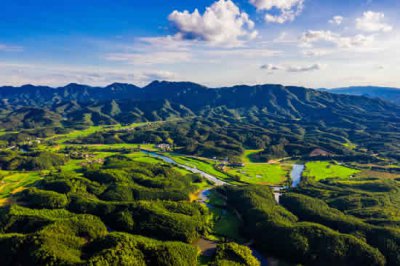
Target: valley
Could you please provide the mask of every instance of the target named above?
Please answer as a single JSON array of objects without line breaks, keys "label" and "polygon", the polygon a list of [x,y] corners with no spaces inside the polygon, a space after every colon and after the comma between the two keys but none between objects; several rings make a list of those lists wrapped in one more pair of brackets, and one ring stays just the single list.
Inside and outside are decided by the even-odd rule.
[{"label": "valley", "polygon": [[[3,110],[1,122],[5,127],[0,136],[0,248],[0,258],[8,265],[20,264],[95,265],[225,265],[265,265],[271,263],[278,265],[396,265],[400,262],[397,251],[400,247],[400,212],[397,206],[400,201],[400,167],[397,160],[397,142],[400,112],[397,107],[351,96],[333,96],[324,92],[313,92],[306,89],[269,86],[239,88],[209,89],[186,83],[155,83],[143,92],[134,90],[138,98],[133,107],[116,98],[112,104],[114,111],[107,112],[108,100],[62,103],[63,107],[75,105],[73,113],[63,109],[65,120],[56,120],[59,106],[31,98],[31,104],[37,105],[35,115],[25,109]],[[232,103],[213,103],[212,107],[192,102],[183,96],[194,92],[206,94],[205,99],[218,95],[241,97],[247,89],[259,96]],[[179,91],[146,110],[140,97],[160,97],[160,89],[173,88]],[[344,106],[358,107],[350,116],[339,111]],[[319,116],[314,116],[307,108],[320,108]],[[377,119],[391,121],[389,126],[378,123]],[[17,95],[13,101],[23,104],[26,98],[19,100]],[[63,240],[61,232],[68,232],[69,237]],[[289,105],[282,100],[288,97],[293,102]],[[91,120],[83,124],[80,115]],[[269,99],[267,103],[257,101],[262,97]],[[162,257],[153,257],[154,249]],[[47,111],[39,111],[43,103]],[[330,104],[330,100],[341,103]]]},{"label": "valley", "polygon": [[400,100],[399,51],[400,39],[399,0],[324,1],[318,0],[149,0],[109,1],[1,0],[0,21],[0,266],[400,266]]}]

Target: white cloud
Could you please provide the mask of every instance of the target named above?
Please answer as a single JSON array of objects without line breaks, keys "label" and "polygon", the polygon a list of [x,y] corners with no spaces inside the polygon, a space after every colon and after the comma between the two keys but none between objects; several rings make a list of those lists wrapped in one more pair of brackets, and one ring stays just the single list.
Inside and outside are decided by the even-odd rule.
[{"label": "white cloud", "polygon": [[265,70],[266,70],[271,74],[276,71],[283,71],[295,73],[305,72],[309,72],[324,69],[326,66],[322,64],[318,63],[314,63],[316,64],[306,65],[284,65],[266,64],[261,66],[260,69]]},{"label": "white cloud", "polygon": [[312,49],[303,51],[303,55],[310,57],[317,57],[326,55],[330,53],[330,52],[326,50],[313,49],[311,50]]},{"label": "white cloud", "polygon": [[372,35],[368,36],[360,34],[355,35],[351,36],[343,36],[337,33],[329,31],[325,31],[321,30],[317,31],[310,30],[302,34],[301,39],[301,44],[306,47],[312,47],[312,43],[324,42],[336,44],[335,45],[340,48],[346,48],[359,47],[366,46],[374,41],[374,37]]},{"label": "white cloud", "polygon": [[266,65],[262,65],[260,68],[264,70],[271,71],[275,71],[282,70],[285,68],[279,65],[269,64],[264,64]]},{"label": "white cloud", "polygon": [[338,25],[338,26],[342,24],[344,19],[342,16],[334,16],[333,18],[329,20],[329,23],[334,25]]},{"label": "white cloud", "polygon": [[318,63],[316,64],[309,65],[303,66],[290,66],[287,68],[287,72],[308,72],[317,70],[321,70],[322,69],[326,66]]},{"label": "white cloud", "polygon": [[390,25],[384,22],[385,17],[384,13],[369,11],[365,12],[364,12],[362,17],[356,19],[356,28],[363,31],[368,32],[387,32],[392,31],[393,27]]},{"label": "white cloud", "polygon": [[230,0],[219,0],[206,8],[205,14],[200,14],[196,8],[192,14],[186,10],[182,12],[174,10],[169,16],[169,21],[174,25],[178,32],[174,37],[182,39],[200,40],[220,45],[236,46],[247,40],[254,39],[258,34],[256,30],[254,30],[254,23],[249,17],[247,13],[243,12]]},{"label": "white cloud", "polygon": [[281,24],[292,21],[299,15],[300,15],[303,9],[304,5],[304,0],[249,0],[250,3],[257,8],[257,10],[263,11],[263,10],[267,11],[280,10],[278,15],[269,13],[265,15],[265,21],[271,23],[277,23]]},{"label": "white cloud", "polygon": [[141,74],[142,78],[140,79],[145,80],[151,81],[158,80],[174,80],[178,77],[177,76],[175,73],[168,71],[161,71],[163,70],[157,71],[157,70],[155,71],[148,71],[144,72]]}]

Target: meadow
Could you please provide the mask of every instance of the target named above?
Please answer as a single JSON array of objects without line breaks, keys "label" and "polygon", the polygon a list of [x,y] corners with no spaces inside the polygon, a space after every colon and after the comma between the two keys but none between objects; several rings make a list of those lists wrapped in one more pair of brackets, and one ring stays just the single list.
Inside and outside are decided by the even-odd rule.
[{"label": "meadow", "polygon": [[201,159],[190,157],[174,153],[163,153],[167,156],[170,157],[178,163],[181,164],[194,168],[196,168],[200,170],[216,177],[223,180],[227,180],[231,179],[229,176],[218,170],[214,168],[214,164],[216,163],[211,160]]},{"label": "meadow", "polygon": [[245,150],[242,157],[242,161],[245,163],[256,163],[257,161],[252,158],[253,155],[263,151],[262,149],[254,150],[250,150],[252,149],[248,150],[248,149],[246,150]]},{"label": "meadow", "polygon": [[305,167],[305,171],[303,172],[303,176],[310,178],[316,181],[332,178],[336,178],[345,179],[350,177],[360,172],[359,170],[354,169],[333,163],[327,162],[318,161],[316,162],[310,162],[306,163]]},{"label": "meadow", "polygon": [[269,185],[278,185],[283,183],[287,180],[291,167],[292,166],[286,165],[277,164],[257,163],[248,163],[243,167],[233,168],[228,166],[226,172],[231,175],[238,176],[241,182],[252,184]]},{"label": "meadow", "polygon": [[[0,170],[0,199],[4,199],[23,190],[27,187],[33,184],[37,181],[41,179],[40,172],[24,172],[6,171]],[[0,205],[7,202],[4,200],[0,201]]]}]

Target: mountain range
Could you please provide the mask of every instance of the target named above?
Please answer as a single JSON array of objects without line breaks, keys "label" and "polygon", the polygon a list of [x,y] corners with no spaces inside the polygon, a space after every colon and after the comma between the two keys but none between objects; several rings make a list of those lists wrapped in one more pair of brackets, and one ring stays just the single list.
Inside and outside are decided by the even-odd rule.
[{"label": "mountain range", "polygon": [[352,95],[363,96],[371,98],[377,98],[388,101],[393,103],[400,104],[400,89],[398,88],[387,87],[369,86],[355,86],[353,87],[349,87],[329,89],[321,89],[321,91],[326,91],[332,93],[339,94]]},{"label": "mountain range", "polygon": [[[195,127],[196,119],[201,119],[202,127],[195,133],[189,130],[185,133],[193,137],[187,139],[194,139],[194,134],[202,134],[204,127],[211,129],[218,123],[217,138],[225,145],[230,145],[231,140],[219,135],[223,130],[226,137],[235,131],[238,135],[268,136],[271,140],[270,144],[279,145],[279,149],[285,146],[306,147],[322,147],[342,153],[345,144],[352,143],[361,149],[395,156],[400,155],[400,106],[383,100],[357,96],[337,94],[299,87],[276,85],[237,86],[218,88],[209,88],[195,83],[155,81],[143,88],[128,84],[117,83],[104,87],[93,87],[85,85],[73,84],[58,88],[28,85],[20,87],[0,87],[0,127],[7,130],[32,129],[43,127],[76,127],[122,123],[127,124],[138,122],[168,120],[179,118],[185,120],[189,129]],[[167,130],[183,125],[171,125]]]}]

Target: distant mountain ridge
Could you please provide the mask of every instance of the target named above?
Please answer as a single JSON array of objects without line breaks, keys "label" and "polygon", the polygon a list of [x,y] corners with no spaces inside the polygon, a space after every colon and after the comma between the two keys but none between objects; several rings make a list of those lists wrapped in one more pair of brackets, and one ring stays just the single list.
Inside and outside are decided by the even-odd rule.
[{"label": "distant mountain ridge", "polygon": [[[301,150],[305,147],[323,147],[329,150],[342,150],[346,143],[353,143],[372,152],[376,151],[400,158],[400,106],[383,100],[357,96],[336,94],[301,87],[265,84],[252,86],[241,85],[221,88],[209,88],[192,82],[175,82],[155,81],[142,88],[133,85],[116,83],[105,87],[93,87],[85,85],[73,84],[58,88],[40,86],[4,87],[0,88],[0,128],[7,130],[34,129],[45,127],[55,127],[62,128],[69,127],[80,128],[94,125],[127,124],[151,121],[183,120],[194,125],[199,119],[209,127],[214,128],[217,121],[219,130],[239,130],[241,134],[264,135],[269,137],[277,150],[292,144],[291,148]],[[209,138],[221,140],[220,145],[227,146],[232,145],[231,141],[223,137],[219,131]],[[194,137],[202,133],[188,131]],[[177,125],[172,125],[165,131],[171,131]],[[250,128],[255,131],[249,133]]]},{"label": "distant mountain ridge", "polygon": [[350,95],[363,96],[373,98],[377,98],[394,103],[400,104],[400,88],[389,87],[369,86],[352,86],[354,87],[349,87],[329,89],[321,89],[319,90],[332,93]]}]

